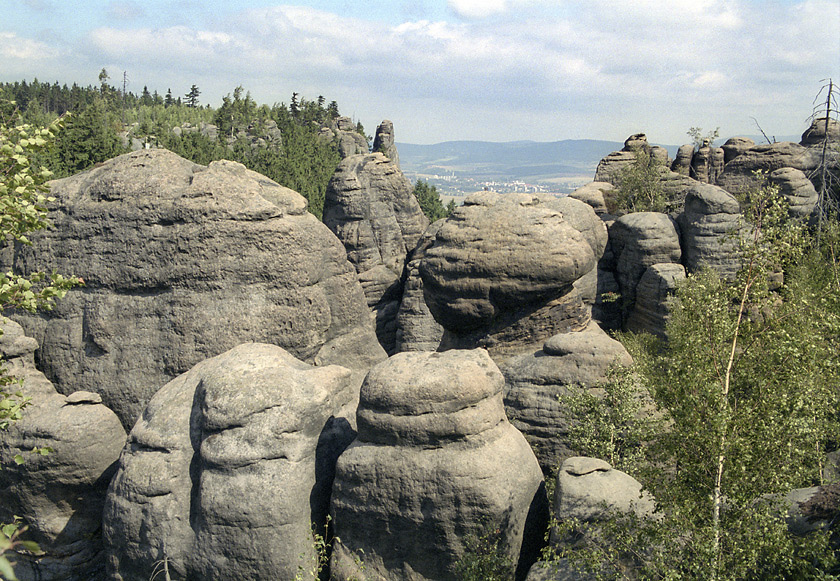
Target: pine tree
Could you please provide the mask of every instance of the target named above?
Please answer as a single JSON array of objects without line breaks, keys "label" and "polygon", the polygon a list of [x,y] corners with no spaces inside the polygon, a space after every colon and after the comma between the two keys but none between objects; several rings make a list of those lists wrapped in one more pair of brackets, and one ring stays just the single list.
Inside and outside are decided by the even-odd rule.
[{"label": "pine tree", "polygon": [[186,106],[192,108],[196,108],[198,105],[198,99],[200,92],[197,86],[193,84],[190,89],[190,90],[186,95]]}]

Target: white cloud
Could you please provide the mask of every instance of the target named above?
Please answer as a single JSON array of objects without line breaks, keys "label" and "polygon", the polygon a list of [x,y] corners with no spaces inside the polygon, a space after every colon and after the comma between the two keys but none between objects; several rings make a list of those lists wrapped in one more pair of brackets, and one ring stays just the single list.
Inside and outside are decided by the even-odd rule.
[{"label": "white cloud", "polygon": [[465,18],[483,18],[495,14],[503,12],[507,9],[507,4],[506,0],[449,0],[447,5],[457,14]]},{"label": "white cloud", "polygon": [[[0,57],[7,59],[18,59],[24,61],[39,61],[51,59],[58,54],[57,50],[42,42],[35,40],[21,37],[13,32],[4,32],[0,31]],[[8,66],[10,63],[3,63]]]}]

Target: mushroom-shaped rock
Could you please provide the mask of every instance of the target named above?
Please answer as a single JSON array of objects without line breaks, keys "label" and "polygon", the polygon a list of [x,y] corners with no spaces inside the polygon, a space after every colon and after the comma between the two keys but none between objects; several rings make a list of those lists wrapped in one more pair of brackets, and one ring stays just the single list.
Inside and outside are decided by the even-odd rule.
[{"label": "mushroom-shaped rock", "polygon": [[[454,337],[491,333],[533,316],[538,310],[548,308],[551,312],[540,312],[540,329],[532,332],[523,329],[521,338],[530,341],[541,341],[560,330],[553,330],[551,320],[557,319],[559,325],[569,324],[577,328],[585,327],[589,316],[572,284],[596,266],[597,258],[592,246],[598,236],[594,226],[590,236],[584,235],[546,197],[524,194],[501,195],[493,192],[479,192],[468,197],[443,224],[438,232],[434,246],[427,250],[419,268],[427,303],[436,320]],[[593,224],[597,219],[590,207],[574,200],[568,200],[576,203],[576,210],[584,209],[591,214]]]},{"label": "mushroom-shaped rock", "polygon": [[[98,394],[80,391],[67,396],[58,394],[45,377],[33,367],[32,354],[38,343],[25,336],[21,327],[12,321],[5,321],[0,339],[0,350],[7,359],[4,364],[14,376],[23,380],[20,391],[31,400],[20,418],[0,433],[0,523],[12,522],[14,516],[21,516],[28,529],[26,538],[39,542],[43,555],[18,555],[16,571],[19,578],[60,580],[91,579],[100,574],[106,561],[100,534],[102,509],[108,484],[125,440],[125,432],[116,415],[102,404]],[[52,450],[45,455],[31,453],[34,448]],[[20,465],[13,460],[18,454],[26,460]]]},{"label": "mushroom-shaped rock", "polygon": [[52,312],[43,315],[15,314],[16,319],[41,342],[40,365],[62,394],[82,389],[97,392],[129,429],[157,389],[199,362],[249,340],[278,344],[306,362],[339,363],[359,371],[359,382],[371,364],[386,357],[375,337],[361,287],[343,247],[327,227],[306,211],[305,198],[234,162],[214,162],[205,168],[165,150],[144,150],[120,156],[86,172],[51,183],[51,195],[56,198],[49,216],[55,227],[32,236],[33,246],[16,248],[16,270],[22,272],[59,270],[85,278],[85,287],[71,290]]},{"label": "mushroom-shaped rock", "polygon": [[812,215],[819,200],[819,196],[813,184],[802,171],[792,168],[781,168],[770,173],[768,178],[771,182],[779,187],[779,191],[789,202],[789,215],[794,218],[807,219]]},{"label": "mushroom-shaped rock", "polygon": [[733,237],[738,231],[741,216],[740,205],[735,197],[720,187],[707,184],[696,184],[687,194],[684,212],[678,218],[681,230],[685,267],[688,272],[695,272],[703,266],[707,266],[716,270],[723,276],[729,278],[734,276],[741,264],[737,251],[737,242]]},{"label": "mushroom-shaped rock", "polygon": [[375,313],[379,340],[388,352],[394,352],[395,317],[402,291],[401,279],[406,261],[429,223],[413,194],[413,188],[396,163],[381,153],[349,156],[341,162],[327,188],[323,218],[324,222],[345,246],[347,257],[358,273],[368,304]]},{"label": "mushroom-shaped rock", "polygon": [[335,531],[341,542],[336,544],[332,560],[332,576],[342,581],[352,579],[357,572],[354,557],[362,553],[367,578],[416,581],[455,578],[455,566],[465,551],[465,541],[470,535],[479,536],[489,528],[499,532],[499,550],[517,564],[517,578],[521,580],[536,557],[540,526],[545,526],[545,496],[541,469],[523,436],[506,420],[502,399],[503,376],[484,350],[458,350],[439,353],[417,352],[397,354],[371,370],[363,385],[358,412],[358,437],[339,458],[332,495],[332,513]]},{"label": "mushroom-shaped rock", "polygon": [[108,494],[103,521],[104,534],[109,553],[109,574],[115,579],[146,581],[157,563],[167,558],[168,566],[182,578],[215,580],[232,579],[294,579],[299,564],[317,559],[310,538],[312,523],[324,526],[336,458],[353,438],[350,420],[359,393],[350,371],[340,366],[313,367],[298,360],[280,347],[263,344],[245,344],[200,363],[159,390],[130,434]]},{"label": "mushroom-shaped rock", "polygon": [[576,453],[568,444],[569,419],[563,404],[557,397],[569,394],[569,389],[576,386],[596,390],[606,379],[608,369],[615,364],[629,365],[633,361],[622,344],[610,337],[593,321],[582,331],[557,334],[546,341],[541,350],[511,358],[500,366],[506,381],[504,402],[507,412],[514,426],[522,432],[534,450],[542,467],[547,471],[556,468],[563,459]]}]

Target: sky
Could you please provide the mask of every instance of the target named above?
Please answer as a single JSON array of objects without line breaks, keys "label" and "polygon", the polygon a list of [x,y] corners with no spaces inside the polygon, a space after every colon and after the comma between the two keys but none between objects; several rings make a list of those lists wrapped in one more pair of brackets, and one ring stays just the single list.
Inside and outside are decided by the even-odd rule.
[{"label": "sky", "polygon": [[289,103],[293,91],[312,101],[321,95],[337,102],[342,113],[362,122],[370,134],[384,118],[394,122],[397,142],[428,144],[452,140],[494,141],[588,139],[622,141],[634,133],[647,133],[649,141],[674,145],[688,142],[688,128],[719,129],[721,137],[760,134],[756,121],[767,135],[800,135],[807,127],[819,90],[829,77],[840,84],[840,3],[836,0],[387,0],[322,1],[216,0],[0,0],[0,81],[32,80],[97,86],[100,69],[106,68],[114,85],[121,85],[125,71],[129,90],[139,94],[144,87],[181,97],[197,84],[202,104],[220,105],[222,97],[242,85],[258,103]]}]

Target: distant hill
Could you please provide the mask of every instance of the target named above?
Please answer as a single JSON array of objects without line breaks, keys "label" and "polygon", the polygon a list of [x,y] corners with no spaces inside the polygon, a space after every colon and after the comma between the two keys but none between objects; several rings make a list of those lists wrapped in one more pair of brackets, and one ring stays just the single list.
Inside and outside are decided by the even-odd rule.
[{"label": "distant hill", "polygon": [[549,180],[562,176],[593,175],[599,160],[611,152],[622,148],[624,143],[598,140],[565,140],[553,142],[517,141],[511,142],[452,141],[431,145],[420,145],[404,143],[397,143],[402,168],[405,172],[423,174],[442,174],[450,172],[490,180],[513,180],[534,181]]}]

